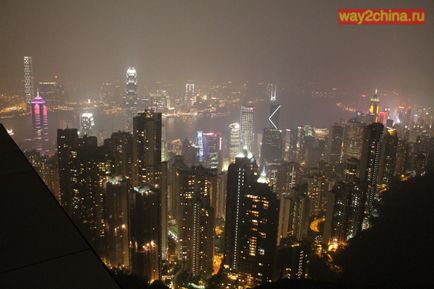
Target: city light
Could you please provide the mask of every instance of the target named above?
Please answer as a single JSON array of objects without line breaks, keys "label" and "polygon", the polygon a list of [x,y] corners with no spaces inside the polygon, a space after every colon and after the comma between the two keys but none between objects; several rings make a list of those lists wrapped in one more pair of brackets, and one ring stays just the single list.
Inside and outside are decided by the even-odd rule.
[{"label": "city light", "polygon": [[[76,1],[67,5],[26,4],[21,1],[7,1],[2,10],[0,85],[0,174],[2,182],[4,233],[0,239],[1,288],[52,288],[77,283],[77,288],[94,288],[92,281],[109,288],[128,287],[130,281],[146,288],[248,289],[263,285],[267,288],[399,288],[431,288],[430,268],[421,263],[431,263],[430,244],[434,242],[428,227],[433,213],[431,192],[434,169],[434,37],[434,22],[428,18],[433,4],[421,0],[418,7],[401,7],[389,0],[379,0],[381,9],[364,7],[348,2],[344,8],[334,1],[240,1],[191,2],[129,1],[116,4],[111,1],[94,0],[89,5]],[[413,10],[427,17],[427,21],[390,23],[368,20],[372,11],[406,16]],[[358,19],[340,20],[345,10]],[[49,232],[68,239],[60,243]],[[3,277],[16,283],[3,285]]]}]

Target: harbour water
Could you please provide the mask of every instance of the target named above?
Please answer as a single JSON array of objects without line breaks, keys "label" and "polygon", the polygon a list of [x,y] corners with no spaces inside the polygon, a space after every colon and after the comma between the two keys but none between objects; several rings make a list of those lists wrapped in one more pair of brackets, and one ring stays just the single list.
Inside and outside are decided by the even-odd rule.
[{"label": "harbour water", "polygon": [[[110,137],[111,133],[119,130],[123,131],[127,130],[127,118],[124,112],[105,112],[101,110],[96,109],[92,110],[59,111],[48,111],[48,131],[50,148],[53,153],[56,145],[56,136],[58,128],[80,128],[80,114],[84,112],[92,112],[94,116],[95,126],[93,132],[98,138],[99,142],[106,138]],[[230,123],[239,121],[239,107],[234,107],[223,114],[206,114],[194,116],[180,117],[171,117],[163,118],[163,130],[166,141],[188,138],[193,141],[198,130],[209,131],[218,131],[226,134]],[[306,103],[304,106],[291,105],[284,105],[280,117],[281,128],[294,128],[298,125],[303,124],[310,124],[315,125],[320,122],[323,126],[327,123],[331,126],[335,122],[344,117],[348,117],[348,113],[345,113],[340,110],[332,103],[322,102],[322,105],[310,105]],[[32,122],[31,115],[12,118],[0,119],[0,122],[8,129],[12,129],[14,133],[13,138],[22,149],[32,149],[34,145],[32,142]],[[261,132],[263,127],[267,125],[267,115],[269,108],[265,103],[255,107],[255,132]],[[334,111],[334,113],[325,115],[321,111]]]}]

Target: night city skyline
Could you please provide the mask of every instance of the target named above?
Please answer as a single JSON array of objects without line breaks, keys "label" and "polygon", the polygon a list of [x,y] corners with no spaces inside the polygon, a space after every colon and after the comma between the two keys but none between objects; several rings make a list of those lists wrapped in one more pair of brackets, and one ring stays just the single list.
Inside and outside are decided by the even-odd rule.
[{"label": "night city skyline", "polygon": [[[366,1],[362,4],[355,1],[329,1],[322,3],[315,1],[294,2],[290,1],[275,1],[266,4],[261,1],[207,1],[200,3],[196,1],[130,1],[122,4],[115,1],[92,2],[50,1],[2,1],[0,37],[5,40],[1,48],[2,62],[0,70],[1,81],[0,86],[8,92],[14,92],[21,88],[22,70],[16,64],[25,55],[32,55],[38,68],[35,72],[39,80],[51,79],[55,74],[67,81],[78,83],[88,90],[88,94],[96,94],[100,82],[121,80],[125,69],[134,65],[140,74],[142,85],[147,82],[158,81],[184,82],[189,79],[200,81],[226,81],[275,82],[287,86],[318,82],[325,87],[340,87],[353,93],[368,92],[368,87],[397,92],[405,97],[409,96],[425,103],[433,89],[429,76],[433,74],[433,60],[430,56],[434,46],[434,41],[431,35],[434,23],[428,16],[424,25],[372,26],[336,26],[336,12],[339,8],[352,7],[368,7],[413,8],[413,4],[406,1]],[[434,10],[434,6],[431,1],[418,1],[418,6],[426,8],[428,14]]]},{"label": "night city skyline", "polygon": [[[143,288],[232,289],[263,288],[428,288],[433,285],[431,248],[434,235],[431,228],[434,183],[434,38],[433,1],[256,1],[191,1],[99,1],[5,1],[0,2],[0,95],[0,220],[5,232],[0,237],[0,288],[87,288]],[[19,249],[24,239],[34,245],[34,252]],[[88,261],[67,259],[86,251]]]}]

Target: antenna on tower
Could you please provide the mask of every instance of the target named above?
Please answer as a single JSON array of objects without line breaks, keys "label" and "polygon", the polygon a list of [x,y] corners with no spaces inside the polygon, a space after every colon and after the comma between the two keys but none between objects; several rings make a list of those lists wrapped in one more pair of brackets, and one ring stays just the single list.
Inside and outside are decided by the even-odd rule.
[{"label": "antenna on tower", "polygon": [[276,101],[277,97],[277,89],[276,84],[271,84],[270,96],[270,100],[273,102]]}]

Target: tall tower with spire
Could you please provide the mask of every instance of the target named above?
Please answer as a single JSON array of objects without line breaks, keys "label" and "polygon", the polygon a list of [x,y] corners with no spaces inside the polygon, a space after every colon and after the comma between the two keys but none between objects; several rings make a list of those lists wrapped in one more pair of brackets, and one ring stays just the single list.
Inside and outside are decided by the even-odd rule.
[{"label": "tall tower with spire", "polygon": [[277,102],[277,86],[274,84],[268,84],[267,88],[270,98],[270,113],[268,119],[267,127],[264,128],[262,140],[261,155],[261,164],[277,162],[283,158],[283,145],[282,132],[279,128],[279,117],[281,105]]},{"label": "tall tower with spire", "polygon": [[137,72],[135,68],[136,67],[129,67],[126,72],[125,93],[123,99],[123,104],[127,111],[127,120],[130,125],[132,121],[132,119],[135,115],[137,111],[138,100],[137,89]]},{"label": "tall tower with spire", "polygon": [[369,112],[374,118],[374,122],[378,122],[378,118],[380,110],[380,100],[378,96],[378,91],[379,90],[375,89],[375,93],[370,100],[370,103]]},{"label": "tall tower with spire", "polygon": [[270,128],[278,129],[279,123],[279,118],[281,105],[278,103],[277,98],[277,88],[276,84],[271,83],[267,85],[267,92],[269,93],[270,97],[270,113],[268,117]]}]

